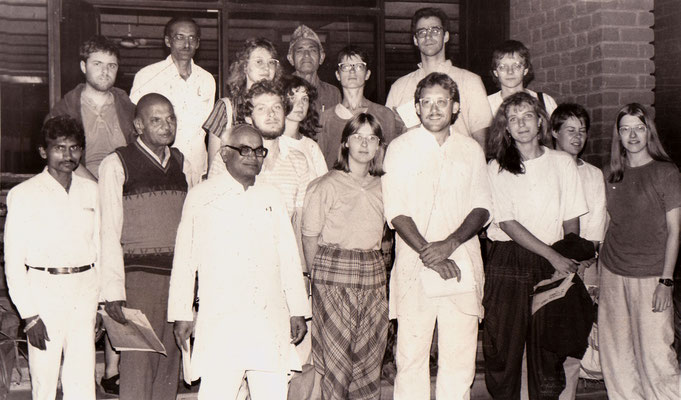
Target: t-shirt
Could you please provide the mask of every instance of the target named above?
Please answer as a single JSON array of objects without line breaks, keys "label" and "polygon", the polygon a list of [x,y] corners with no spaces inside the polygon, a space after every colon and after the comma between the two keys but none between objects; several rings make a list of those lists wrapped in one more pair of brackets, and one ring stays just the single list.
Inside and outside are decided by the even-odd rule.
[{"label": "t-shirt", "polygon": [[602,242],[604,237],[606,220],[605,190],[603,174],[600,169],[586,162],[582,161],[582,165],[578,165],[578,171],[584,192],[589,212],[579,217],[580,227],[580,236],[588,240]]},{"label": "t-shirt", "polygon": [[279,139],[280,143],[286,141],[285,145],[295,149],[304,154],[307,160],[311,178],[316,178],[323,175],[329,171],[323,155],[319,146],[314,140],[308,137],[304,136],[299,139],[296,139],[283,135]]},{"label": "t-shirt", "polygon": [[379,177],[368,175],[364,180],[360,181],[352,177],[349,173],[338,170],[333,170],[310,183],[305,200],[302,223],[302,233],[306,236],[319,236],[318,244],[322,245],[339,247],[345,249],[379,250],[381,243],[384,223],[381,181]]},{"label": "t-shirt", "polygon": [[[642,166],[636,167],[625,167],[622,181],[614,183],[606,182],[606,191],[607,209],[610,219],[604,242],[601,258],[604,266],[613,273],[624,276],[641,277],[660,276],[663,271],[667,235],[666,212],[681,206],[681,176],[678,169],[672,162],[652,161]],[[610,175],[607,167],[605,173],[606,178]]]},{"label": "t-shirt", "polygon": [[498,226],[501,222],[515,220],[541,241],[549,246],[563,237],[563,222],[580,216],[588,212],[588,208],[575,162],[569,154],[543,147],[544,153],[537,158],[523,161],[525,173],[515,175],[506,170],[499,171],[499,165],[496,160],[489,161],[488,168],[494,203],[493,222],[488,229],[487,234],[490,239],[496,241],[508,241],[512,239]]}]

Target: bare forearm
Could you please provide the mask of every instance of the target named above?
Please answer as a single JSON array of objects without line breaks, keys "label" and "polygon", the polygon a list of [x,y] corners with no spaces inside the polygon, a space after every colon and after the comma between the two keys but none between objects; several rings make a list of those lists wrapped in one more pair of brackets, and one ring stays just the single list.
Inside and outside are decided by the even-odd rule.
[{"label": "bare forearm", "polygon": [[514,241],[524,248],[547,259],[553,256],[556,252],[549,246],[538,239],[523,226],[518,222],[514,220],[510,220],[499,223],[500,228]]},{"label": "bare forearm", "polygon": [[209,170],[213,161],[216,156],[220,157],[219,150],[220,152],[221,143],[220,138],[208,132],[207,163]]},{"label": "bare forearm", "polygon": [[456,247],[470,239],[480,231],[489,218],[489,211],[482,208],[475,208],[468,214],[458,229],[448,236],[447,240],[456,243]]},{"label": "bare forearm", "polygon": [[564,236],[566,236],[570,233],[573,233],[579,236],[580,232],[579,218],[577,217],[563,222],[563,228]]},{"label": "bare forearm", "polygon": [[302,235],[302,244],[307,271],[311,272],[312,270],[314,259],[319,249],[318,240],[318,236],[310,236]]},{"label": "bare forearm", "polygon": [[665,248],[665,257],[662,277],[667,278],[672,278],[674,271],[675,265],[679,250],[679,237],[681,221],[681,207],[668,211],[666,215],[667,223],[667,238]]},{"label": "bare forearm", "polygon": [[397,233],[412,249],[418,253],[428,243],[418,230],[415,223],[412,218],[403,215],[399,215],[392,220],[391,222]]},{"label": "bare forearm", "polygon": [[487,127],[482,129],[471,133],[472,138],[476,140],[480,145],[484,152],[486,153]]}]

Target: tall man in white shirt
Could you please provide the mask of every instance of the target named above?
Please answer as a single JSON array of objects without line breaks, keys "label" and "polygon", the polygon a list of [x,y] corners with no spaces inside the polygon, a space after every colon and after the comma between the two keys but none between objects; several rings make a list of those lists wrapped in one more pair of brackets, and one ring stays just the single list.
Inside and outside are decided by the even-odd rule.
[{"label": "tall man in white shirt", "polygon": [[450,125],[459,112],[459,95],[455,81],[445,74],[432,73],[419,82],[415,94],[415,107],[422,125],[412,129],[393,140],[388,147],[384,163],[385,174],[382,179],[385,219],[397,231],[396,258],[390,284],[390,317],[398,319],[397,351],[396,356],[397,370],[394,395],[395,400],[430,399],[429,354],[434,328],[437,321],[439,354],[436,393],[438,399],[468,399],[475,372],[478,320],[483,317],[482,296],[484,274],[477,233],[489,219],[492,206],[484,155],[479,145],[471,138],[450,132]]},{"label": "tall man in white shirt", "polygon": [[95,399],[94,373],[95,369],[94,331],[100,286],[99,275],[99,229],[100,217],[97,184],[73,173],[80,161],[85,141],[84,129],[77,121],[67,116],[57,116],[46,121],[41,131],[40,156],[48,162],[44,171],[10,190],[7,199],[8,212],[4,234],[6,278],[11,298],[24,321],[28,340],[29,365],[32,387],[32,398],[38,400],[51,400],[55,398],[63,352],[63,364],[61,378],[64,399]]},{"label": "tall man in white shirt", "polygon": [[445,44],[449,41],[448,22],[447,15],[439,8],[423,8],[416,11],[412,19],[411,26],[414,45],[418,47],[421,59],[419,69],[398,79],[391,87],[386,103],[387,107],[397,111],[407,128],[411,128],[421,123],[414,107],[414,92],[419,81],[432,72],[446,73],[457,84],[460,100],[460,113],[453,126],[454,132],[473,137],[484,149],[488,127],[491,125],[492,117],[485,88],[479,76],[471,72],[453,65],[451,61],[445,58]]},{"label": "tall man in white shirt", "polygon": [[166,59],[142,68],[135,76],[129,98],[135,103],[146,94],[155,92],[163,95],[171,101],[177,116],[177,134],[173,146],[180,150],[192,165],[191,180],[197,182],[206,173],[207,153],[205,143],[205,132],[201,127],[213,108],[215,93],[215,80],[210,73],[194,63],[193,58],[200,45],[200,28],[194,20],[188,17],[181,16],[172,18],[165,26],[164,35],[165,46],[169,48],[170,54]]},{"label": "tall man in white shirt", "polygon": [[193,324],[192,308],[195,277],[198,270],[201,305],[197,319],[195,345],[192,355],[192,379],[202,378],[199,399],[235,399],[245,373],[252,400],[285,400],[287,396],[287,372],[298,360],[291,346],[300,342],[308,331],[304,320],[310,313],[297,247],[284,201],[276,188],[256,178],[268,153],[262,142],[261,131],[245,123],[233,129],[220,152],[228,173],[212,177],[192,190],[187,197],[178,231],[169,295],[168,320],[174,322],[177,345],[186,348]]},{"label": "tall man in white shirt", "polygon": [[191,184],[190,165],[179,150],[169,147],[175,138],[176,118],[170,101],[160,94],[151,93],[142,97],[138,102],[134,122],[139,137],[136,141],[106,157],[101,163],[99,186],[102,210],[102,297],[106,302],[106,311],[116,322],[127,323],[122,311],[123,306],[141,310],[147,317],[154,331],[166,348],[167,356],[149,352],[122,351],[120,367],[120,399],[125,400],[159,400],[174,399],[177,393],[179,373],[179,350],[175,344],[172,325],[166,322],[167,299],[176,234],[186,193]]}]

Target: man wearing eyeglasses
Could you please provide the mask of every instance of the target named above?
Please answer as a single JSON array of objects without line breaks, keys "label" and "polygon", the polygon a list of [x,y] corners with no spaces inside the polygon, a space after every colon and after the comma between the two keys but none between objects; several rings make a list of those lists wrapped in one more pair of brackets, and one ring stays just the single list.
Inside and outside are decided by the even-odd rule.
[{"label": "man wearing eyeglasses", "polygon": [[414,105],[414,92],[419,81],[432,72],[444,73],[450,76],[457,84],[460,96],[460,114],[452,128],[455,132],[472,137],[484,148],[488,128],[491,124],[492,116],[487,99],[487,94],[484,86],[479,76],[471,72],[453,65],[451,61],[445,58],[445,45],[450,38],[447,28],[447,16],[440,8],[423,8],[416,11],[412,19],[411,27],[413,36],[413,42],[420,52],[421,62],[418,70],[400,78],[391,86],[385,106],[396,111],[399,115],[408,129],[420,124]]},{"label": "man wearing eyeglasses", "polygon": [[171,101],[157,93],[149,93],[138,101],[133,123],[139,136],[136,141],[125,147],[119,148],[103,160],[100,169],[99,189],[102,209],[101,242],[102,299],[106,300],[105,309],[111,318],[122,324],[128,323],[121,307],[139,309],[145,314],[156,334],[166,348],[167,356],[151,352],[122,351],[120,366],[120,399],[128,400],[174,399],[177,393],[179,374],[179,349],[175,344],[172,325],[166,322],[167,299],[176,233],[186,192],[195,183],[191,179],[191,165],[177,148],[168,147],[175,141],[176,118]]},{"label": "man wearing eyeglasses", "polygon": [[362,49],[354,45],[348,45],[339,52],[337,58],[338,66],[335,74],[343,89],[343,98],[342,102],[327,110],[321,115],[320,122],[322,128],[318,135],[318,142],[326,161],[328,168],[332,169],[338,158],[338,152],[341,142],[342,132],[347,122],[359,113],[368,113],[378,119],[383,131],[383,135],[386,144],[403,132],[404,126],[391,110],[383,106],[370,101],[364,97],[364,87],[371,75],[368,54]]},{"label": "man wearing eyeglasses", "polygon": [[394,400],[430,399],[429,357],[434,328],[437,321],[439,355],[436,394],[437,399],[468,399],[475,374],[478,322],[483,315],[482,296],[484,276],[479,242],[476,234],[490,218],[492,203],[484,154],[480,146],[472,138],[451,132],[450,125],[460,114],[459,95],[456,84],[447,74],[431,73],[418,83],[415,93],[415,108],[422,124],[396,138],[388,147],[384,163],[385,174],[382,179],[385,220],[396,230],[396,258],[391,277],[389,315],[398,320],[396,363],[398,372],[395,379]]},{"label": "man wearing eyeglasses", "polygon": [[195,327],[196,335],[192,356],[191,379],[201,378],[199,399],[235,399],[245,374],[252,400],[285,400],[287,396],[287,372],[292,368],[301,369],[292,347],[303,339],[307,331],[305,317],[311,314],[304,285],[300,258],[285,203],[276,187],[263,182],[259,175],[264,161],[271,155],[263,145],[262,132],[250,125],[242,124],[233,128],[220,152],[228,173],[212,177],[194,188],[187,197],[178,232],[171,278],[167,320],[174,322],[177,345],[186,349],[193,326],[192,304],[194,296],[194,278],[198,270],[201,305]]},{"label": "man wearing eyeglasses", "polygon": [[341,101],[340,91],[333,85],[320,80],[317,74],[319,68],[325,59],[325,54],[324,49],[318,35],[311,29],[305,25],[301,25],[296,28],[291,37],[287,58],[290,63],[295,69],[294,75],[298,76],[306,80],[316,88],[318,95],[317,101],[313,104],[320,116],[325,110],[329,109]]},{"label": "man wearing eyeglasses", "polygon": [[182,152],[192,165],[191,178],[196,181],[204,175],[207,169],[207,153],[205,143],[205,132],[201,127],[212,110],[215,98],[215,80],[209,72],[194,63],[193,58],[200,45],[200,28],[194,20],[185,16],[171,18],[164,28],[164,43],[171,53],[166,59],[142,68],[135,76],[130,95],[131,101],[135,103],[146,94],[155,92],[161,94],[170,100],[177,116],[177,132],[174,146]]}]

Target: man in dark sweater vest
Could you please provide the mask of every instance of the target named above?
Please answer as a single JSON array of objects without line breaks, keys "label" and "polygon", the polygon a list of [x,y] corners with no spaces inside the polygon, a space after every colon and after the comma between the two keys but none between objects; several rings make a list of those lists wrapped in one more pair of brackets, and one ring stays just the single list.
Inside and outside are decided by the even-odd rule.
[{"label": "man in dark sweater vest", "polygon": [[140,98],[135,113],[134,126],[139,136],[137,140],[106,157],[101,163],[99,185],[102,207],[102,297],[106,302],[106,311],[117,322],[126,323],[125,308],[140,309],[147,317],[157,335],[166,348],[167,356],[149,352],[122,351],[120,369],[120,398],[124,400],[156,400],[175,399],[177,391],[179,374],[179,351],[174,341],[173,325],[166,322],[168,290],[176,234],[186,193],[192,182],[187,182],[186,173],[190,167],[179,150],[169,147],[175,138],[176,118],[171,102],[160,94],[152,93]]}]

